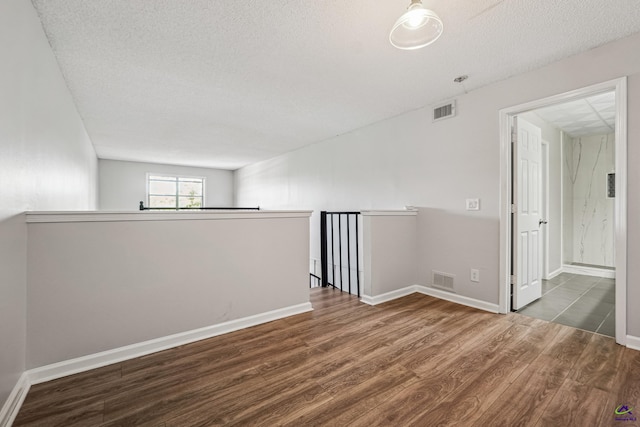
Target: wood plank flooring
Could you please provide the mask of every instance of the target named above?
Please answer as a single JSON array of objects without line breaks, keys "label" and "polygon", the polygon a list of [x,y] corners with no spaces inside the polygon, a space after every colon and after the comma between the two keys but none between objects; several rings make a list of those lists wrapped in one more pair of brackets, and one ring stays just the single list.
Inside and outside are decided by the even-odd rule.
[{"label": "wood plank flooring", "polygon": [[374,307],[360,303],[356,298],[333,290],[317,288],[310,290],[314,311],[31,387],[14,426],[210,426],[279,425],[296,426],[317,425],[340,426],[637,426],[640,422],[616,421],[615,408],[627,403],[640,418],[640,353],[617,345],[611,338],[515,314],[497,315],[417,294]]}]

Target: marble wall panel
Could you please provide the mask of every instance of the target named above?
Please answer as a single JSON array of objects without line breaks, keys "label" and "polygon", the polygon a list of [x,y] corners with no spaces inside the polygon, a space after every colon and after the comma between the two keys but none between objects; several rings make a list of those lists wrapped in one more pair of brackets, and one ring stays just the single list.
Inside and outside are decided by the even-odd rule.
[{"label": "marble wall panel", "polygon": [[607,174],[614,172],[615,162],[615,141],[614,134],[607,134],[568,139],[564,146],[565,162],[565,203],[567,216],[572,215],[571,224],[565,222],[565,242],[572,244],[570,248],[565,247],[565,259],[569,262],[611,267],[615,266],[614,211],[614,198],[607,198]]}]

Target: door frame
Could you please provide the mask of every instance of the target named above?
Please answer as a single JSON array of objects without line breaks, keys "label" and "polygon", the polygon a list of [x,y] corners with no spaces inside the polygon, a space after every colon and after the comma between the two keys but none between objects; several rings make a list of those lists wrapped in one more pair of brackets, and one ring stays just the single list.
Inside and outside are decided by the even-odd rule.
[{"label": "door frame", "polygon": [[[550,201],[549,194],[550,190],[549,181],[549,171],[550,159],[549,142],[543,139],[541,140],[542,158],[542,171],[541,175],[542,179],[542,219],[548,222],[550,214]],[[545,225],[542,229],[543,243],[543,257],[542,264],[543,268],[542,275],[542,279],[549,280],[549,264],[550,260],[549,255],[549,241],[550,235],[549,230],[549,226]]]},{"label": "door frame", "polygon": [[627,308],[626,304],[627,286],[627,80],[627,76],[503,109],[499,111],[500,147],[500,262],[499,313],[508,313],[511,309],[510,293],[511,273],[511,231],[512,227],[511,212],[511,174],[512,168],[511,151],[511,129],[514,116],[530,111],[549,106],[579,99],[600,93],[614,91],[616,98],[615,155],[616,182],[616,191],[614,220],[616,259],[615,310],[616,342],[626,346],[627,338]]}]

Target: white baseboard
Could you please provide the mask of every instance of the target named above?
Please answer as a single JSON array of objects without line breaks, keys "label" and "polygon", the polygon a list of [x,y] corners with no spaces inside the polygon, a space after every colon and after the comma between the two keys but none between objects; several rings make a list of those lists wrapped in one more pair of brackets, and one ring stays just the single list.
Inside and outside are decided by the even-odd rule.
[{"label": "white baseboard", "polygon": [[11,426],[17,415],[27,395],[31,385],[30,383],[28,374],[26,372],[22,374],[5,403],[0,411],[0,427],[7,427]]},{"label": "white baseboard", "polygon": [[389,301],[409,295],[416,292],[415,285],[413,285],[397,290],[393,291],[383,294],[375,296],[362,295],[361,300],[362,302],[373,306]]},{"label": "white baseboard", "polygon": [[361,301],[370,305],[376,305],[412,294],[417,292],[463,305],[495,313],[499,313],[499,307],[498,305],[448,292],[425,286],[419,285],[413,285],[398,290],[375,296],[362,295]]},{"label": "white baseboard", "polygon": [[36,384],[101,367],[186,344],[224,334],[313,310],[310,302],[283,308],[222,323],[151,340],[98,353],[64,361],[28,370],[28,379],[31,384]]},{"label": "white baseboard", "polygon": [[638,337],[627,335],[626,340],[626,346],[631,349],[640,351],[640,337]]},{"label": "white baseboard", "polygon": [[602,269],[583,266],[570,265],[566,264],[563,267],[563,272],[574,274],[586,275],[590,276],[608,278],[615,279],[615,270],[608,270]]},{"label": "white baseboard", "polygon": [[463,305],[494,313],[499,313],[499,308],[498,304],[489,303],[485,301],[480,300],[452,293],[426,286],[416,285],[416,291],[420,293],[442,299]]},{"label": "white baseboard", "polygon": [[548,274],[546,280],[550,280],[556,277],[562,273],[563,273],[563,268],[561,267],[556,270]]}]

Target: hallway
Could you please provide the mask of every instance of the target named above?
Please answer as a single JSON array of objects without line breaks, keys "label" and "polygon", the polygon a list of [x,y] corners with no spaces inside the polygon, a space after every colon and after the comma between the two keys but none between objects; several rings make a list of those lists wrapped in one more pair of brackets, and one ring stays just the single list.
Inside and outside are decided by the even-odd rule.
[{"label": "hallway", "polygon": [[563,273],[550,280],[543,280],[541,298],[518,311],[519,314],[553,322],[612,337],[615,337],[615,279],[604,278],[566,273]]}]

